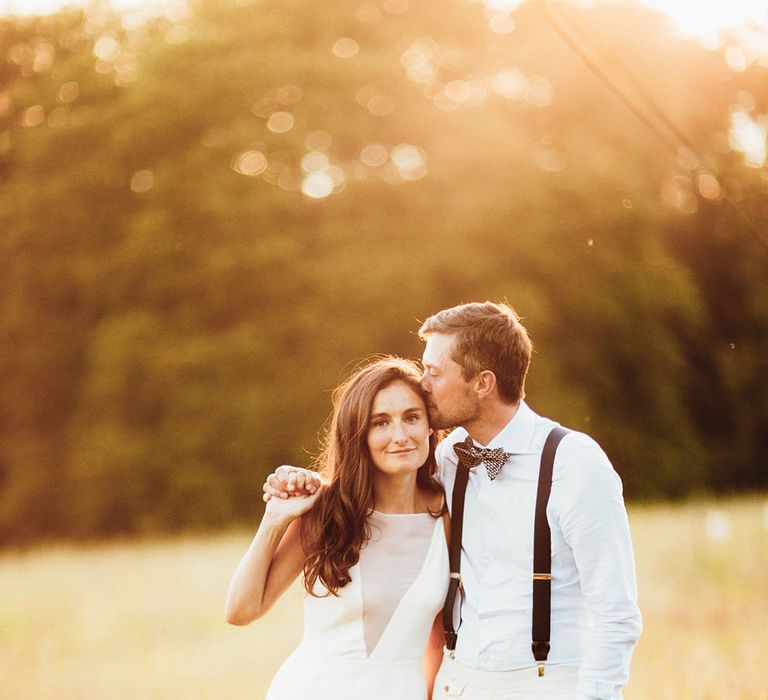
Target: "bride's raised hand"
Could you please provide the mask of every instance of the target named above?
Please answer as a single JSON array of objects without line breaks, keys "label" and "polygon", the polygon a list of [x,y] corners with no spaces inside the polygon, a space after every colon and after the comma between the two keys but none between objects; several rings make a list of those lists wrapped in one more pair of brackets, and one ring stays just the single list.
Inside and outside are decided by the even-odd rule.
[{"label": "bride's raised hand", "polygon": [[280,498],[285,499],[296,496],[311,495],[321,488],[322,482],[319,473],[310,470],[289,465],[281,465],[271,474],[267,478],[263,486],[264,500],[268,502],[272,498]]},{"label": "bride's raised hand", "polygon": [[323,484],[313,489],[312,494],[297,494],[286,498],[274,497],[270,497],[266,493],[264,499],[267,503],[265,511],[265,517],[272,519],[289,522],[310,510],[315,505],[323,490]]}]

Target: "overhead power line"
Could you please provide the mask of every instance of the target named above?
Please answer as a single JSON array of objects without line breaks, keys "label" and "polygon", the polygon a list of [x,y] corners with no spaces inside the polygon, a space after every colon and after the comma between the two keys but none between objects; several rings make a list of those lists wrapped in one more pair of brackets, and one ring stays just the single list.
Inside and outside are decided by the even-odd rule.
[{"label": "overhead power line", "polygon": [[[701,165],[704,159],[698,148],[664,111],[637,77],[615,51],[605,44],[600,43],[590,35],[571,17],[550,7],[548,0],[538,0],[534,3],[551,27],[595,76],[625,105],[645,127],[677,154],[681,148],[686,150],[697,159],[697,170],[702,170]],[[724,194],[723,199],[764,244],[768,246],[768,237],[761,232],[742,207]],[[601,59],[606,60],[631,84],[632,90],[622,89],[608,74],[598,62]],[[582,41],[598,58],[591,58],[571,33],[578,34]]]}]

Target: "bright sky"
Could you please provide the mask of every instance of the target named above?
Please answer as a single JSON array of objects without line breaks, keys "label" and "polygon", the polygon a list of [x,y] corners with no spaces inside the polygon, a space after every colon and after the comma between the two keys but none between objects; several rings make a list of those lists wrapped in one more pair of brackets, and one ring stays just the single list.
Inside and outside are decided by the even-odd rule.
[{"label": "bright sky", "polygon": [[[634,0],[665,12],[671,17],[682,34],[699,37],[711,42],[717,39],[720,30],[738,26],[748,22],[756,22],[766,28],[768,34],[768,0]],[[0,0],[0,14],[46,14],[66,5],[85,5],[94,4],[94,0]],[[152,8],[154,14],[178,8],[184,0],[111,0],[110,5],[118,10],[140,11]],[[501,10],[510,10],[521,4],[525,0],[483,0],[487,6]],[[583,4],[601,0],[575,0]]]},{"label": "bright sky", "polygon": [[0,16],[11,14],[19,15],[48,14],[67,6],[94,7],[108,5],[115,10],[130,14],[161,15],[159,14],[177,15],[180,8],[185,6],[184,0],[111,0],[107,2],[96,0],[0,0]]},{"label": "bright sky", "polygon": [[673,20],[682,33],[710,40],[716,40],[720,30],[754,22],[768,30],[768,0],[640,0],[643,4],[666,12]]}]

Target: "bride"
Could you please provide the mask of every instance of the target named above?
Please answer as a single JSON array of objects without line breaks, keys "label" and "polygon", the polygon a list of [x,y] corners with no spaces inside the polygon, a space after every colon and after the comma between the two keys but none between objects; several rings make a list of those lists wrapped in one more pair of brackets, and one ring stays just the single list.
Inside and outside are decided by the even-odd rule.
[{"label": "bride", "polygon": [[263,616],[301,572],[304,586],[304,637],[297,650],[282,664],[269,689],[266,700],[390,700],[423,700],[431,695],[432,685],[442,656],[443,632],[438,616],[448,585],[447,521],[442,490],[434,479],[436,437],[430,428],[417,365],[402,358],[386,357],[369,362],[335,391],[333,416],[317,466],[324,481],[319,490],[307,485],[310,495],[287,498],[269,498],[260,527],[232,577],[226,603],[226,618],[231,624],[246,625]]}]

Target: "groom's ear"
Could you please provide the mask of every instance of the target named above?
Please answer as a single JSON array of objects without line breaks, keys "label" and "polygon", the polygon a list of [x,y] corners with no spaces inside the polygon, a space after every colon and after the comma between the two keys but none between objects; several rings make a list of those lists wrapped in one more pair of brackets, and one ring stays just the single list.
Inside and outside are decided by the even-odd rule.
[{"label": "groom's ear", "polygon": [[475,389],[478,399],[485,398],[491,394],[497,386],[497,381],[494,372],[490,370],[483,370],[476,375],[476,384]]}]

